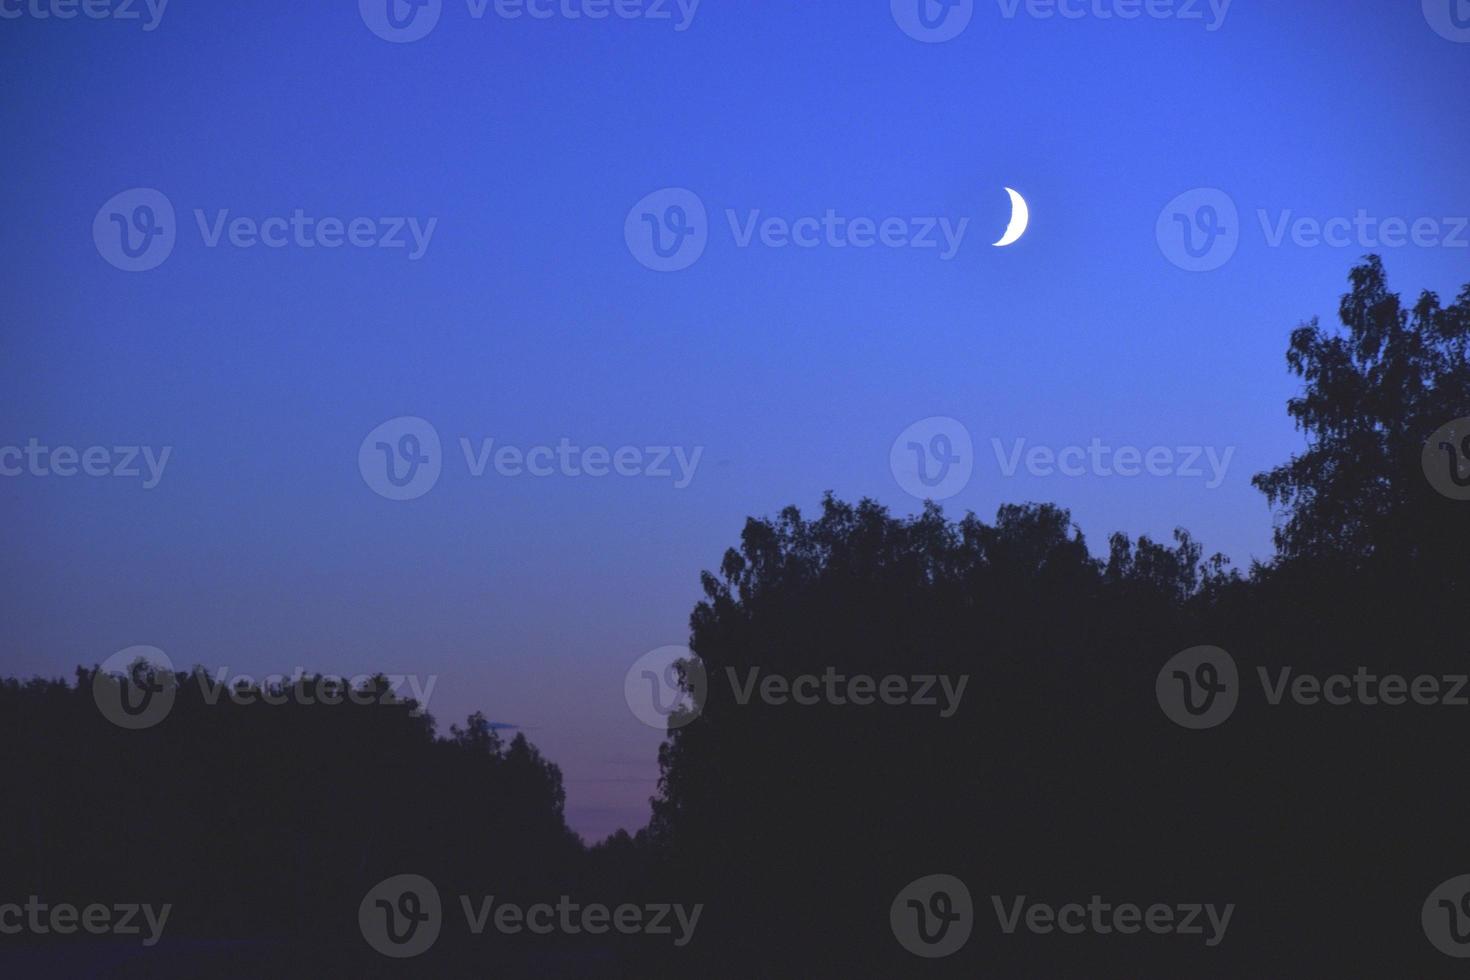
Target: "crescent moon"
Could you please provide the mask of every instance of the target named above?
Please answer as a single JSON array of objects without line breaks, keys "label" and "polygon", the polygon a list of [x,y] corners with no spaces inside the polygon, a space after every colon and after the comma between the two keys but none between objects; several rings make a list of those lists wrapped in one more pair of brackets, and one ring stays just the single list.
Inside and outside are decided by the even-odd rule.
[{"label": "crescent moon", "polygon": [[1016,190],[1006,187],[1006,191],[1010,197],[1012,208],[1010,223],[1001,239],[993,243],[994,247],[1005,247],[1011,245],[1020,239],[1027,230],[1029,223],[1029,208],[1024,198]]}]

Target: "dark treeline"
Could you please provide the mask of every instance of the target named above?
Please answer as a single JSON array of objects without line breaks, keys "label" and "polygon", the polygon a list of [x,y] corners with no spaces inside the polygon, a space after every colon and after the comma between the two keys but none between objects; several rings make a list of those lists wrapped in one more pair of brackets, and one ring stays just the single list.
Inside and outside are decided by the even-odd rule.
[{"label": "dark treeline", "polygon": [[[0,901],[23,901],[32,893],[54,903],[145,902],[174,905],[161,951],[179,940],[262,940],[230,954],[247,962],[289,966],[303,946],[359,944],[356,909],[369,884],[406,868],[473,894],[492,881],[498,895],[525,896],[569,888],[584,856],[582,844],[563,822],[561,773],[518,733],[509,743],[479,714],[435,738],[433,719],[411,701],[394,702],[385,679],[375,678],[373,703],[320,703],[316,677],[300,682],[308,694],[281,704],[238,703],[196,672],[177,673],[173,705],[164,721],[143,730],[125,731],[104,718],[93,695],[96,670],[79,670],[75,687],[57,680],[0,683],[0,764],[16,794],[0,812]],[[138,680],[159,683],[151,671]]]},{"label": "dark treeline", "polygon": [[[0,761],[16,794],[0,813],[1,901],[35,892],[82,903],[96,896],[175,902],[171,942],[263,939],[229,957],[283,975],[854,976],[1165,977],[1449,975],[1458,965],[1426,942],[1419,909],[1438,882],[1470,871],[1463,756],[1470,706],[1269,704],[1258,673],[1453,675],[1469,672],[1470,504],[1439,493],[1424,474],[1429,435],[1470,413],[1470,286],[1448,307],[1429,294],[1405,307],[1374,257],[1353,270],[1335,330],[1308,323],[1292,333],[1287,358],[1304,389],[1287,407],[1308,448],[1255,482],[1278,513],[1275,560],[1238,570],[1179,530],[1169,543],[1118,536],[1093,549],[1065,511],[1044,503],[1003,507],[990,524],[970,515],[952,522],[935,506],[897,518],[875,503],[825,499],[819,513],[749,521],[691,617],[691,641],[709,681],[701,713],[668,735],[651,825],[586,849],[564,826],[559,772],[519,736],[507,745],[480,716],[442,737],[410,705],[208,709],[185,676],[176,708],[157,729],[126,733],[98,715],[86,671],[77,683],[8,681],[0,689]],[[549,942],[446,938],[412,962],[377,958],[357,935],[357,903],[376,881],[409,870],[436,880],[442,894],[704,904],[696,938],[683,950],[649,937]],[[991,898],[1086,903],[1094,894],[1111,903],[1234,903],[1228,935],[1213,948],[1200,936],[1003,933]],[[831,666],[845,674],[968,677],[961,706],[948,718],[936,707],[739,703],[731,676],[822,674]],[[964,880],[974,899],[974,934],[958,954],[926,961],[902,949],[889,926],[890,903],[910,881],[941,872]],[[1220,727],[1194,732],[1172,723],[1156,700],[1155,679],[1170,656],[1200,644],[1226,649],[1240,666],[1240,705]],[[1459,448],[1429,447],[1454,468]]]}]

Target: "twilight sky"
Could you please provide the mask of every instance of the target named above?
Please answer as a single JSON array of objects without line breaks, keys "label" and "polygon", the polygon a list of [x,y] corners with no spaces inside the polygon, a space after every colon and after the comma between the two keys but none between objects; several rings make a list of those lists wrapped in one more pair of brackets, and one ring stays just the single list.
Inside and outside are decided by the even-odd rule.
[{"label": "twilight sky", "polygon": [[[972,476],[944,504],[991,518],[1000,503],[1047,499],[1068,507],[1098,553],[1113,530],[1166,538],[1176,525],[1242,564],[1270,554],[1271,514],[1248,480],[1301,445],[1283,408],[1296,387],[1282,359],[1290,328],[1315,314],[1332,321],[1351,264],[1379,250],[1398,291],[1454,294],[1470,277],[1470,209],[1470,9],[1435,0],[1236,0],[1226,8],[1156,2],[1169,17],[1117,18],[1129,0],[1071,0],[1068,18],[982,0],[962,33],[939,44],[911,38],[885,0],[784,4],[707,0],[665,18],[580,18],[600,0],[541,0],[549,18],[505,17],[473,0],[443,0],[438,22],[419,40],[394,44],[370,30],[374,2],[168,3],[159,21],[42,17],[51,0],[0,0],[0,127],[8,147],[0,229],[0,499],[7,529],[0,560],[3,673],[63,675],[137,643],[160,647],[175,661],[257,675],[295,670],[438,675],[429,708],[444,727],[476,709],[523,729],[566,772],[569,820],[588,839],[645,823],[660,736],[623,703],[623,673],[646,650],[684,642],[701,569],[714,568],[748,516],[817,505],[824,490],[917,510],[889,463],[899,433],[932,416],[956,419],[973,440]],[[1088,461],[1079,477],[997,460],[998,448],[1167,447],[1178,465],[1198,446],[1202,475],[1117,475]],[[171,447],[155,487],[140,477],[63,476],[4,450],[44,447]],[[412,500],[367,477],[383,422],[421,417],[442,442],[437,455],[388,426],[388,452],[433,455],[438,481]],[[125,272],[116,223],[141,233],[135,188],[154,189],[174,208],[172,252],[150,271]],[[706,249],[687,268],[661,273],[636,231],[692,198]],[[1167,229],[1211,226],[1196,188],[1218,188],[1239,211],[1221,218],[1233,256],[1200,273]],[[1008,223],[1007,185],[1030,201],[1031,228],[1016,246],[991,248]],[[890,217],[937,248],[855,244]],[[813,247],[788,246],[770,218],[824,222]],[[1338,220],[1333,243],[1317,243],[1297,219]],[[1393,217],[1420,231],[1394,248]],[[1207,449],[1230,462],[1213,488]]]}]

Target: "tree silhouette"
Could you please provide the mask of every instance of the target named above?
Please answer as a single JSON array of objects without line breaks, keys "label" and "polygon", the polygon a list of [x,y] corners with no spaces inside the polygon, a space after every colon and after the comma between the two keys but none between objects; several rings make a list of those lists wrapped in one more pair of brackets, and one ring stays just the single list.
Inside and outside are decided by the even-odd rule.
[{"label": "tree silhouette", "polygon": [[[650,826],[585,849],[564,823],[562,773],[518,733],[508,743],[482,713],[438,736],[434,721],[372,679],[376,703],[235,705],[200,671],[173,675],[177,702],[162,724],[129,732],[105,720],[94,701],[95,668],[62,680],[0,681],[0,761],[15,791],[0,816],[0,903],[12,896],[174,902],[173,945],[148,959],[100,955],[81,975],[480,976],[1242,976],[1268,968],[1279,975],[1448,975],[1454,963],[1425,942],[1419,910],[1435,884],[1470,869],[1461,758],[1469,706],[1270,701],[1270,678],[1369,672],[1444,680],[1464,674],[1470,503],[1438,490],[1423,468],[1470,457],[1458,429],[1444,447],[1430,438],[1470,412],[1470,285],[1446,308],[1428,292],[1409,310],[1388,288],[1381,261],[1372,256],[1352,270],[1337,332],[1309,323],[1292,333],[1286,361],[1305,386],[1287,409],[1307,440],[1303,452],[1255,480],[1279,516],[1276,557],[1241,574],[1180,529],[1169,543],[1114,534],[1097,557],[1067,511],[1044,502],[1002,506],[991,523],[970,514],[953,521],[932,503],[912,517],[827,495],[811,518],[794,508],[747,523],[691,614],[691,642],[709,686],[696,717],[667,734]],[[457,895],[705,906],[695,941],[682,949],[646,936],[446,938],[422,960],[390,963],[364,948],[353,913],[371,884],[407,870],[435,880],[454,915]],[[1235,921],[1218,947],[1188,936],[1006,933],[997,926],[991,897],[1086,903],[1094,894],[1116,903],[1235,903]],[[963,950],[942,961],[912,957],[890,931],[889,906],[908,882],[939,872],[966,880],[975,900],[975,932]],[[1155,682],[1173,655],[1201,644],[1224,648],[1239,666],[1238,707],[1219,728],[1186,731],[1160,709]],[[758,693],[770,676],[844,679],[812,704]],[[887,677],[912,694],[929,677],[930,704],[877,700]],[[118,696],[160,679],[144,670],[100,684]],[[873,678],[864,703],[852,678]]]},{"label": "tree silhouette", "polygon": [[[1307,387],[1287,408],[1309,439],[1305,453],[1256,480],[1281,515],[1278,558],[1242,577],[1179,530],[1172,546],[1113,535],[1105,561],[1094,560],[1066,512],[1049,505],[1003,506],[992,525],[970,515],[952,524],[931,504],[917,518],[895,518],[871,500],[847,505],[828,496],[815,520],[789,508],[772,521],[750,520],[691,619],[692,645],[709,675],[709,698],[697,720],[669,733],[650,833],[689,890],[724,900],[698,951],[701,968],[897,975],[921,966],[962,975],[1135,975],[1139,970],[1229,977],[1266,962],[1303,970],[1443,967],[1413,923],[1426,890],[1470,859],[1457,828],[1467,800],[1450,778],[1464,726],[1447,707],[1386,715],[1370,706],[1271,709],[1259,692],[1255,669],[1428,673],[1464,665],[1464,647],[1444,625],[1464,618],[1467,507],[1433,491],[1420,467],[1425,440],[1444,423],[1470,413],[1466,350],[1470,286],[1449,309],[1426,293],[1410,313],[1387,288],[1381,262],[1373,256],[1352,271],[1340,311],[1345,334],[1328,334],[1314,322],[1293,333],[1287,362]],[[965,954],[939,965],[916,962],[887,935],[887,903],[908,880],[943,870],[1001,894],[1049,895],[1058,902],[1106,891],[1121,900],[1235,901],[1247,911],[1229,945],[1205,952],[1158,938],[1125,945],[1098,937],[1003,937],[981,925]],[[851,673],[969,675],[967,709],[950,720],[911,708],[739,704],[733,688],[753,668],[789,675],[820,672],[831,664]],[[1191,734],[1167,722],[1153,698],[1155,673],[1172,653],[1207,642],[1234,651],[1251,694],[1225,729]],[[992,915],[979,893],[977,917]]]},{"label": "tree silhouette", "polygon": [[1389,288],[1381,259],[1372,255],[1351,273],[1352,290],[1342,298],[1339,313],[1344,332],[1327,333],[1315,320],[1293,332],[1287,357],[1291,370],[1306,381],[1306,392],[1290,401],[1287,410],[1310,441],[1307,451],[1254,480],[1272,503],[1287,509],[1287,519],[1277,530],[1276,543],[1282,559],[1310,558],[1343,562],[1355,569],[1381,561],[1402,566],[1433,540],[1417,517],[1439,517],[1419,468],[1424,441],[1445,423],[1470,414],[1470,372],[1465,351],[1470,339],[1470,286],[1447,308],[1429,291],[1409,310]]}]

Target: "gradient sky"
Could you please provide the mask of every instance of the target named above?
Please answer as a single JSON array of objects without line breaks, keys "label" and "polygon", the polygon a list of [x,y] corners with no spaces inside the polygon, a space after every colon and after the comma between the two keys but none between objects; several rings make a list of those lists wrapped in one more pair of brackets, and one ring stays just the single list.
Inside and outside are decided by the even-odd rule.
[{"label": "gradient sky", "polygon": [[[1219,30],[1181,19],[1007,19],[995,2],[978,2],[969,29],[948,43],[921,44],[899,30],[885,0],[784,4],[705,0],[685,32],[668,21],[471,18],[463,0],[446,0],[440,24],[422,41],[391,45],[367,29],[355,2],[174,3],[154,31],[119,21],[0,19],[0,124],[8,150],[1,189],[0,444],[173,446],[163,480],[0,476],[6,531],[0,562],[4,673],[62,675],[136,643],[161,647],[173,660],[258,674],[294,670],[438,674],[431,710],[443,727],[475,710],[521,727],[565,771],[570,822],[589,839],[645,823],[660,733],[637,722],[623,701],[623,672],[645,650],[684,642],[701,569],[714,568],[748,516],[817,505],[824,490],[917,510],[889,470],[889,446],[911,422],[940,414],[961,420],[976,440],[976,474],[945,509],[991,517],[1001,503],[1049,499],[1069,508],[1097,553],[1113,530],[1165,538],[1178,525],[1241,564],[1270,555],[1271,514],[1248,480],[1301,446],[1283,406],[1297,387],[1282,359],[1290,328],[1315,314],[1332,321],[1348,269],[1368,248],[1268,246],[1256,215],[1448,217],[1470,214],[1470,48],[1431,31],[1418,0],[1235,0]],[[705,447],[694,481],[469,476],[458,438],[504,443]],[[1223,486],[1195,479],[1001,476],[991,438],[1039,443],[1237,447]],[[232,214],[438,218],[429,250],[205,248],[193,209]],[[736,247],[724,209],[744,215],[971,218],[960,252],[945,262],[932,250]],[[444,474],[425,497],[400,503],[372,493],[357,469],[358,445],[379,422],[408,414],[430,420],[444,441]],[[693,267],[671,274],[646,270],[624,245],[624,218],[639,199],[666,186],[692,189],[710,210],[710,245]],[[1170,199],[1197,186],[1227,190],[1242,212],[1240,251],[1214,273],[1183,272],[1162,255],[1154,224]],[[134,275],[104,262],[90,231],[104,201],[131,187],[158,188],[178,209],[179,243],[160,268]],[[1470,278],[1470,248],[1383,249],[1394,287],[1451,296]],[[1031,201],[1032,227],[1016,247],[992,249],[1007,221],[1006,185]]]}]

